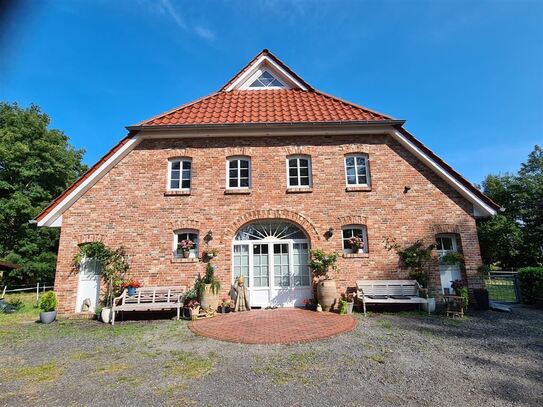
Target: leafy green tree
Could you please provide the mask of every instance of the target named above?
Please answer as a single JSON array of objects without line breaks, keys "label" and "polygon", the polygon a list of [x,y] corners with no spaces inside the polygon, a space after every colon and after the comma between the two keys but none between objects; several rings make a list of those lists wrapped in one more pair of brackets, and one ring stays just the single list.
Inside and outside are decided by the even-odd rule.
[{"label": "leafy green tree", "polygon": [[68,137],[61,131],[48,128],[51,119],[37,106],[33,105],[25,109],[17,105],[1,102],[0,107],[0,258],[21,265],[20,269],[13,270],[3,279],[9,284],[23,284],[39,281],[53,281],[58,244],[59,230],[55,228],[39,228],[28,223],[57,196],[72,183],[87,169],[81,161],[85,151],[75,149],[69,143]]},{"label": "leafy green tree", "polygon": [[505,268],[514,268],[543,264],[543,149],[537,145],[529,155],[527,161],[522,164],[517,174],[489,175],[483,183],[483,190],[492,199],[504,208],[503,212],[489,219],[481,221],[477,224],[483,259],[488,264],[497,264]]}]

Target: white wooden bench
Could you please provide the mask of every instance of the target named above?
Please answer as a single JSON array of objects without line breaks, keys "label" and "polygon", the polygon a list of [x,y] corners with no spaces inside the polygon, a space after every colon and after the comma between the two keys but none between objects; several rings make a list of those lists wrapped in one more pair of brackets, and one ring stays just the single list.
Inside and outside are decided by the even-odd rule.
[{"label": "white wooden bench", "polygon": [[180,311],[183,305],[183,297],[187,287],[144,287],[138,288],[134,296],[128,296],[128,292],[126,288],[122,294],[113,300],[111,324],[114,325],[116,312],[121,311],[155,311],[162,310],[177,309],[177,321],[180,317]]},{"label": "white wooden bench", "polygon": [[[364,313],[366,316],[366,304],[397,304],[401,303],[408,304],[428,304],[428,299],[422,298],[419,294],[421,287],[416,280],[359,280],[357,283],[357,298],[362,301]],[[427,307],[429,312],[429,307]]]}]

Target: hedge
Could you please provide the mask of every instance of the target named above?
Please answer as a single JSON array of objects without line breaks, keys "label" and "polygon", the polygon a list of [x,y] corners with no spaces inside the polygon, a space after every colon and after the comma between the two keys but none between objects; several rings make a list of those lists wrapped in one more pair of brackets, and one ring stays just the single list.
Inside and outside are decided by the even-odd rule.
[{"label": "hedge", "polygon": [[537,299],[543,299],[543,267],[527,267],[519,269],[518,274],[523,302],[526,304],[535,304]]}]

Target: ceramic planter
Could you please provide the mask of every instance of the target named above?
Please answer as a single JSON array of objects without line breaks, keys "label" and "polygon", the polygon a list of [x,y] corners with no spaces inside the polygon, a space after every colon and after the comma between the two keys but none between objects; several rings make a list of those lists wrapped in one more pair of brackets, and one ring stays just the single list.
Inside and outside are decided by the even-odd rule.
[{"label": "ceramic planter", "polygon": [[432,313],[435,311],[436,305],[435,298],[428,298],[428,302],[422,304],[422,307],[424,311]]},{"label": "ceramic planter", "polygon": [[337,289],[335,280],[331,279],[320,281],[317,285],[317,294],[318,302],[322,307],[323,311],[329,311],[334,304],[337,296]]},{"label": "ceramic planter", "polygon": [[202,309],[206,309],[210,308],[213,310],[217,310],[219,302],[219,297],[218,293],[216,294],[213,293],[211,288],[211,284],[206,284],[203,292],[200,299],[200,304]]},{"label": "ceramic planter", "polygon": [[131,286],[128,286],[127,289],[127,295],[130,296],[135,296],[136,294],[136,288]]},{"label": "ceramic planter", "polygon": [[102,308],[100,316],[103,323],[110,323],[111,319],[111,308],[107,307],[103,307],[105,308]]},{"label": "ceramic planter", "polygon": [[45,324],[47,324],[51,323],[56,319],[57,311],[55,310],[53,311],[46,312],[44,311],[40,312],[40,321]]},{"label": "ceramic planter", "polygon": [[347,314],[352,314],[353,312],[354,304],[354,300],[353,302],[349,302],[347,303],[348,305],[347,310]]}]

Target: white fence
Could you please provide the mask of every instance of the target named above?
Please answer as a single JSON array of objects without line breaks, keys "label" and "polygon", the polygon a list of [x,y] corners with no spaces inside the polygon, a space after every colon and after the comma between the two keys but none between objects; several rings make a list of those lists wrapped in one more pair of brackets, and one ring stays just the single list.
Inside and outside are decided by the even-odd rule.
[{"label": "white fence", "polygon": [[55,288],[54,287],[53,283],[41,283],[37,282],[36,286],[30,286],[19,288],[8,289],[8,286],[4,286],[1,294],[0,299],[3,299],[6,293],[13,293],[29,291],[36,291],[36,304],[39,300],[40,290],[42,293],[47,290]]}]

